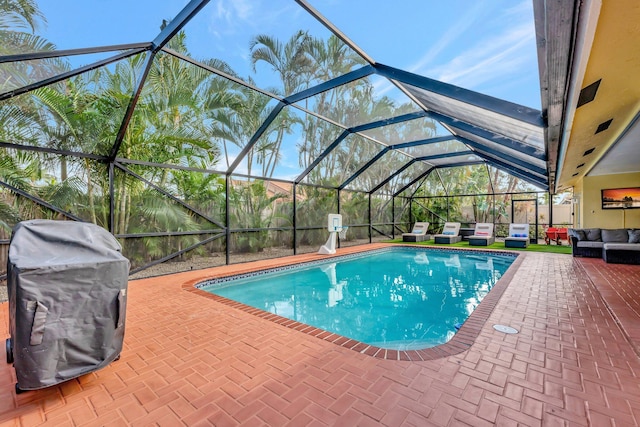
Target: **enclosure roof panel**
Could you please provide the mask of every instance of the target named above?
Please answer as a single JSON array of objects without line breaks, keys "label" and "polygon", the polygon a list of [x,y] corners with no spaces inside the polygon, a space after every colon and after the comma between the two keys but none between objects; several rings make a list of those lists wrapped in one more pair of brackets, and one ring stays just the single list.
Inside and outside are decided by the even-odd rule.
[{"label": "enclosure roof panel", "polygon": [[[60,42],[57,48],[5,52],[0,58],[0,75],[22,76],[0,87],[0,102],[101,69],[115,70],[115,65],[126,60],[136,77],[119,86],[129,101],[121,109],[123,117],[115,127],[109,159],[136,157],[135,142],[162,147],[162,163],[173,164],[196,162],[233,174],[326,185],[341,189],[394,192],[413,186],[435,169],[477,164],[488,165],[504,170],[541,188],[548,188],[547,148],[544,140],[545,123],[541,111],[509,100],[465,88],[462,81],[420,66],[407,66],[408,71],[381,63],[398,56],[378,50],[382,43],[371,43],[356,25],[335,12],[338,5],[313,0],[240,2],[180,1],[181,7],[167,5],[142,9],[116,0],[103,10],[105,18],[126,9],[124,20],[135,19],[127,31],[115,31],[110,19],[82,20],[97,13],[86,6],[63,0],[54,7],[43,6],[44,15],[50,17],[51,34],[59,34],[61,21],[88,37]],[[457,21],[437,7],[450,21],[448,36],[432,43],[431,59],[455,38],[479,37],[478,27],[510,28],[509,16],[527,23],[515,35],[524,42],[515,46],[524,52],[533,46],[534,30],[530,7],[503,11],[485,24],[476,20],[486,12],[477,7]],[[372,40],[399,41],[393,48],[404,53],[424,43],[400,43],[405,35],[422,28],[414,17],[437,6],[411,1],[391,10],[378,4],[363,4],[366,14],[391,25],[368,33]],[[468,76],[481,70],[459,57],[449,63]],[[496,56],[493,72],[502,76],[501,62],[516,50]],[[352,11],[360,0],[339,6]],[[52,67],[49,59],[65,61],[64,66]],[[414,52],[417,61],[425,61],[431,57]],[[459,54],[475,57],[469,50]],[[111,70],[112,85],[117,72]],[[144,135],[133,141],[130,135]],[[140,157],[136,160],[158,161]]]}]

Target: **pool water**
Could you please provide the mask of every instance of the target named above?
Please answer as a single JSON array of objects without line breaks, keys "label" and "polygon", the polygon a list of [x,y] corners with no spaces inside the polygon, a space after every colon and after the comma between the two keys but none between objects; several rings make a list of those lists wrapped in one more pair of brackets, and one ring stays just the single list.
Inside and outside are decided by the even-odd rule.
[{"label": "pool water", "polygon": [[318,263],[230,280],[214,280],[203,283],[199,288],[217,295],[368,344],[387,349],[416,350],[443,344],[452,338],[458,328],[474,310],[515,259],[512,255],[473,251],[438,250],[419,248],[393,248]]}]

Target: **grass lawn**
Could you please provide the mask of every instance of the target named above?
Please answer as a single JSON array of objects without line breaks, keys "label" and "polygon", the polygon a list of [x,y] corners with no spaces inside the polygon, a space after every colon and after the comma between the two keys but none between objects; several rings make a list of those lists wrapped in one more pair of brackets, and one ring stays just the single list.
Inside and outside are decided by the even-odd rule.
[{"label": "grass lawn", "polygon": [[423,246],[454,247],[458,247],[484,249],[503,249],[519,251],[544,252],[566,254],[571,254],[572,252],[571,246],[565,245],[558,246],[558,245],[535,244],[531,244],[526,248],[505,248],[504,242],[500,241],[488,246],[469,246],[468,240],[456,243],[445,245],[440,244],[436,245],[433,240],[415,243],[416,242],[403,242],[401,238],[387,241],[389,243],[398,243]]}]

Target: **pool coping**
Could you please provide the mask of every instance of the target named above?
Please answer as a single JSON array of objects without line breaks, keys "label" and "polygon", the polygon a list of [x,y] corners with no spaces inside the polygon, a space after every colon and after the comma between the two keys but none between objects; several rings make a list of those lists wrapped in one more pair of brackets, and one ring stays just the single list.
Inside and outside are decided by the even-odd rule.
[{"label": "pool coping", "polygon": [[441,247],[419,247],[423,250],[441,250],[467,252],[480,252],[501,253],[514,256],[514,261],[470,315],[451,339],[447,342],[434,347],[416,350],[400,350],[386,349],[363,343],[359,341],[268,312],[203,290],[197,287],[208,281],[260,273],[277,269],[285,269],[317,262],[323,262],[331,258],[340,258],[361,255],[367,252],[374,252],[395,247],[408,247],[417,249],[416,245],[390,244],[382,247],[372,248],[363,245],[363,249],[348,254],[340,253],[307,261],[298,261],[291,259],[273,267],[264,267],[235,272],[225,272],[218,275],[214,274],[208,278],[200,278],[189,281],[181,285],[184,290],[195,293],[209,299],[255,316],[357,352],[380,359],[406,361],[427,361],[455,355],[467,350],[472,346],[510,283],[523,260],[526,254],[521,252],[499,250]]}]

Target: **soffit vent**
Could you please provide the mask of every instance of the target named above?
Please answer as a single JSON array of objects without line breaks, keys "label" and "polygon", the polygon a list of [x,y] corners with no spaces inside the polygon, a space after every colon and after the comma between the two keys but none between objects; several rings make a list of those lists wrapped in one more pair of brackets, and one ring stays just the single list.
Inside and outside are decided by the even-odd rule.
[{"label": "soffit vent", "polygon": [[595,147],[589,149],[584,152],[583,156],[586,156],[592,153],[595,149]]},{"label": "soffit vent", "polygon": [[572,177],[574,177],[580,174],[577,172],[573,174]]},{"label": "soffit vent", "polygon": [[580,164],[575,168],[580,168],[584,166],[585,164],[586,163],[582,163]]},{"label": "soffit vent", "polygon": [[595,133],[596,134],[608,129],[613,119],[610,119],[600,124],[597,129]]},{"label": "soffit vent", "polygon": [[595,82],[587,86],[580,91],[579,100],[578,98],[577,108],[594,100],[601,81],[600,79]]}]

